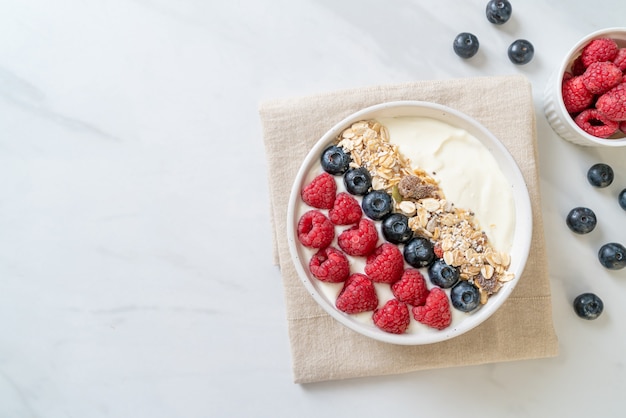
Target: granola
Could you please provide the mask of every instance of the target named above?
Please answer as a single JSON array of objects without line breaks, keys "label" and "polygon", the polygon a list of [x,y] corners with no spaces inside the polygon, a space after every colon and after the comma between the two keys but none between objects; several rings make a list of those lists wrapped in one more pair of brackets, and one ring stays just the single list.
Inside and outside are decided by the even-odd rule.
[{"label": "granola", "polygon": [[338,136],[336,143],[350,153],[352,157],[351,167],[366,167],[372,176],[372,187],[376,190],[385,190],[394,197],[395,210],[409,216],[409,225],[416,235],[429,238],[442,251],[444,262],[459,269],[460,279],[470,281],[479,288],[482,304],[486,303],[490,295],[496,293],[504,283],[513,279],[514,275],[507,271],[510,264],[510,255],[496,250],[490,243],[486,234],[482,231],[474,213],[470,210],[457,207],[446,198],[437,181],[422,169],[412,169],[410,160],[403,156],[396,145],[391,143],[386,127],[374,120],[367,120],[354,123]]}]

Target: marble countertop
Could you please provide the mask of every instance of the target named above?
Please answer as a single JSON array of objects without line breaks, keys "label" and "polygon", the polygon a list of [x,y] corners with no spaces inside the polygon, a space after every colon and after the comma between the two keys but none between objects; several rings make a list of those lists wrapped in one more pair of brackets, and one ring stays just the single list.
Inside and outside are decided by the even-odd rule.
[{"label": "marble countertop", "polygon": [[[563,141],[550,128],[541,112],[543,86],[567,50],[581,37],[600,28],[624,25],[626,3],[620,0],[589,2],[513,0],[514,18],[503,27],[492,26],[484,17],[485,0],[455,2],[298,0],[227,1],[179,0],[0,0],[0,341],[0,417],[266,417],[395,416],[619,416],[624,404],[626,338],[622,321],[626,316],[626,271],[608,272],[596,260],[599,245],[611,241],[626,243],[626,214],[617,204],[616,196],[626,185],[626,149],[583,148]],[[402,375],[301,385],[293,384],[280,271],[272,263],[267,171],[257,105],[263,100],[299,96],[345,88],[411,81],[523,73],[532,83],[536,108],[543,210],[552,287],[554,320],[561,351],[556,358],[426,371]],[[574,206],[590,206],[599,217],[599,227],[589,236],[573,236],[564,223],[565,214]],[[575,296],[584,291],[597,292],[605,301],[605,313],[596,321],[579,320],[570,305]],[[452,39],[461,31],[474,32],[482,45],[478,57],[464,62],[452,53]],[[615,184],[604,190],[591,189],[585,178],[587,168],[597,162],[609,163],[616,172]],[[505,55],[509,43],[523,37],[535,44],[535,60],[526,66],[513,66]]]}]

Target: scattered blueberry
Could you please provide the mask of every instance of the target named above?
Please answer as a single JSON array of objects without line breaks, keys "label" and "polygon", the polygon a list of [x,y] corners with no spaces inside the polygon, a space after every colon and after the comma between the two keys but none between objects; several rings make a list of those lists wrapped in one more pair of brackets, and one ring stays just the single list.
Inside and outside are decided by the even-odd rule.
[{"label": "scattered blueberry", "polygon": [[434,249],[432,243],[427,239],[423,237],[413,237],[404,247],[403,253],[405,260],[408,264],[416,268],[426,267],[432,263],[435,259]]},{"label": "scattered blueberry", "polygon": [[589,182],[592,186],[600,188],[604,188],[610,185],[613,181],[614,177],[614,173],[612,169],[609,165],[602,163],[598,163],[590,167],[587,173],[587,178]]},{"label": "scattered blueberry", "polygon": [[491,0],[487,3],[486,10],[486,16],[488,21],[494,24],[499,25],[506,23],[510,19],[512,12],[512,7],[509,1],[505,0]]},{"label": "scattered blueberry", "polygon": [[626,210],[626,189],[623,189],[620,193],[618,197],[618,202],[622,209]]},{"label": "scattered blueberry", "polygon": [[574,232],[578,234],[585,234],[591,232],[595,227],[597,223],[596,215],[591,209],[583,207],[576,207],[570,211],[566,218],[566,222],[568,227]]},{"label": "scattered blueberry", "polygon": [[479,47],[479,42],[476,36],[470,33],[464,32],[457,35],[455,39],[453,44],[454,52],[460,57],[465,59],[473,57],[478,51]]},{"label": "scattered blueberry", "polygon": [[344,184],[348,192],[352,194],[361,196],[366,194],[371,187],[371,176],[369,172],[366,168],[362,167],[352,168],[347,171],[344,176]]},{"label": "scattered blueberry", "polygon": [[511,61],[512,62],[517,65],[523,65],[529,63],[533,59],[534,55],[534,48],[532,44],[528,41],[523,39],[518,39],[511,44],[508,49],[508,56]]},{"label": "scattered blueberry", "polygon": [[457,283],[459,279],[459,271],[454,267],[449,265],[442,259],[437,259],[429,266],[428,271],[429,276],[431,283],[442,288],[446,289],[451,287]]},{"label": "scattered blueberry", "polygon": [[351,159],[350,154],[345,152],[343,148],[335,145],[331,145],[322,152],[320,159],[322,168],[330,174],[335,175],[343,174],[348,170]]},{"label": "scattered blueberry", "polygon": [[391,213],[383,219],[381,228],[383,235],[387,241],[396,244],[405,243],[413,237],[413,232],[408,223],[408,217],[401,213]]},{"label": "scattered blueberry", "polygon": [[372,190],[365,195],[362,200],[362,207],[364,214],[373,220],[380,220],[391,212],[393,207],[393,200],[390,194],[381,190]]},{"label": "scattered blueberry", "polygon": [[476,309],[480,304],[480,294],[477,287],[467,281],[463,280],[454,285],[451,290],[450,297],[451,304],[458,310],[465,312],[470,312]]},{"label": "scattered blueberry", "polygon": [[599,317],[603,311],[603,303],[601,299],[596,295],[592,293],[583,293],[575,298],[573,304],[574,309],[577,315],[582,318],[588,320],[593,320]]},{"label": "scattered blueberry", "polygon": [[602,246],[599,251],[598,256],[600,262],[605,268],[613,270],[618,270],[626,267],[626,248],[622,245],[618,243],[609,243]]}]

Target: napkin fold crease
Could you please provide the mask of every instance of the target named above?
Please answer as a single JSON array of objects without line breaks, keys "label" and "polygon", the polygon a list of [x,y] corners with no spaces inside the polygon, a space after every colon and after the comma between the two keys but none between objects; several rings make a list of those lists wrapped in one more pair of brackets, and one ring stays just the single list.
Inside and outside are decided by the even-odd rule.
[{"label": "napkin fold crease", "polygon": [[[261,104],[259,109],[268,163],[274,262],[280,266],[284,289],[294,382],[303,383],[371,376],[405,373],[428,369],[550,357],[558,355],[558,341],[553,327],[550,289],[541,212],[535,122],[531,85],[523,75],[424,81],[344,90],[305,97],[267,101]],[[435,344],[415,346],[402,346],[379,342],[356,333],[333,319],[311,297],[299,279],[289,253],[286,232],[287,205],[292,185],[301,163],[311,147],[337,122],[358,110],[375,104],[400,100],[420,100],[442,104],[460,111],[476,119],[501,140],[517,162],[528,188],[533,212],[533,230],[531,250],[525,270],[514,292],[500,309],[480,326],[456,338]]]}]

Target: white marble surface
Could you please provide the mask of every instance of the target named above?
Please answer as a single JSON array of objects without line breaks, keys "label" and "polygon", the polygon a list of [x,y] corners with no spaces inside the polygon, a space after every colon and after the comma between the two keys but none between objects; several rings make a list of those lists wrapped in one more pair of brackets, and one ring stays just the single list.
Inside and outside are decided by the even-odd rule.
[{"label": "white marble surface", "polygon": [[[592,30],[625,24],[626,4],[621,0],[585,2],[527,0],[513,1],[514,18],[502,28],[490,25],[483,16],[486,0],[456,1],[296,0],[231,1],[195,0],[0,0],[0,393],[0,417],[246,417],[381,416],[392,413],[401,416],[621,416],[626,384],[624,318],[626,314],[626,271],[610,273],[598,264],[595,254],[601,242],[626,242],[626,214],[616,204],[616,194],[626,186],[626,150],[587,149],[561,141],[550,129],[540,110],[542,90],[548,77],[570,45]],[[555,324],[562,353],[554,358],[299,386],[293,384],[280,274],[271,259],[266,166],[257,109],[261,100],[376,84],[514,73],[524,74],[532,81],[536,103],[544,215],[550,265]],[[573,236],[564,224],[564,215],[577,204],[592,207],[600,218],[599,228],[587,237]],[[605,314],[594,323],[577,319],[570,305],[574,295],[591,289],[605,300]],[[475,32],[481,43],[480,55],[468,63],[458,59],[450,48],[455,34],[462,31]],[[614,166],[616,182],[606,190],[593,190],[585,181],[586,168],[599,160]],[[506,58],[506,48],[515,38],[528,38],[536,47],[533,63],[517,68]]]}]

